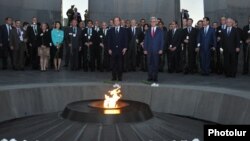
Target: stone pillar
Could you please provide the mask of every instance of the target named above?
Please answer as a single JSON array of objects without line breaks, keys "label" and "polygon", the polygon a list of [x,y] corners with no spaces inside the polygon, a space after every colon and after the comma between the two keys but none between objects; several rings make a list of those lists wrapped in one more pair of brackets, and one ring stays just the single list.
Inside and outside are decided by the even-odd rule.
[{"label": "stone pillar", "polygon": [[138,20],[142,18],[149,20],[151,16],[154,16],[162,18],[165,23],[167,23],[173,20],[178,20],[179,22],[180,12],[180,0],[89,0],[89,12],[91,20],[108,21],[115,16],[119,16],[123,19],[130,19],[134,18]]},{"label": "stone pillar", "polygon": [[3,23],[5,17],[11,17],[14,19],[18,19],[22,21],[32,22],[31,21],[32,17],[37,17],[40,22],[48,22],[49,24],[56,20],[57,20],[61,21],[62,1],[63,0],[1,0],[0,5],[0,20],[3,22],[0,22],[1,23]]},{"label": "stone pillar", "polygon": [[250,1],[248,0],[209,0],[204,0],[204,3],[205,15],[211,18],[212,21],[219,21],[220,17],[222,16],[231,17],[237,19],[239,23],[239,26],[242,27],[247,24],[248,20],[248,16],[250,16],[249,12],[250,6]]}]

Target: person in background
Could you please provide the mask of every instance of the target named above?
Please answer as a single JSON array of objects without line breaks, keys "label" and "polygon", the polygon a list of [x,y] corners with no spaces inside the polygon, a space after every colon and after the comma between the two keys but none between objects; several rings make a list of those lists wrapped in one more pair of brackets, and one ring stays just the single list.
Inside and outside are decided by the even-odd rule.
[{"label": "person in background", "polygon": [[16,27],[11,30],[10,37],[10,46],[13,51],[14,69],[17,70],[24,70],[25,57],[25,53],[27,50],[26,44],[27,42],[26,34],[24,30],[23,30],[21,26],[21,22],[20,20],[16,20],[15,23]]},{"label": "person in background", "polygon": [[178,29],[178,25],[177,21],[174,21],[170,24],[172,24],[172,30],[169,31],[167,37],[168,37],[167,42],[168,40],[167,48],[168,52],[168,56],[169,62],[168,60],[169,65],[168,69],[168,73],[179,73],[180,71],[180,60],[178,60],[181,52],[182,47],[181,46],[182,41],[181,41],[183,36],[182,31],[182,29]]},{"label": "person in background", "polygon": [[66,25],[70,26],[70,24],[74,17],[73,18],[74,14],[74,5],[71,5],[71,8],[67,10],[69,11],[66,12],[66,14],[68,18],[68,24]]},{"label": "person in background", "polygon": [[244,38],[243,43],[243,58],[244,62],[243,71],[243,75],[247,75],[249,72],[250,55],[250,15],[248,18],[248,24],[243,27],[243,40]]},{"label": "person in background", "polygon": [[74,8],[73,20],[74,18],[77,22],[78,25],[82,20],[81,15],[80,13],[79,13],[77,8]]},{"label": "person in background", "polygon": [[66,40],[65,40],[67,45],[70,49],[70,56],[69,61],[70,59],[70,65],[72,66],[70,66],[72,71],[75,71],[79,69],[79,61],[78,63],[79,57],[79,51],[81,51],[82,47],[82,31],[81,29],[77,27],[77,20],[73,19],[72,22],[72,27],[70,27],[66,36]]},{"label": "person in background", "polygon": [[37,19],[38,18],[34,17],[32,19],[32,23],[27,29],[28,42],[29,46],[28,47],[29,55],[31,56],[30,60],[32,65],[32,69],[37,70],[39,68],[39,64],[38,49],[39,44],[38,39],[40,35],[38,34],[42,32],[41,31],[40,24],[38,24]]},{"label": "person in background", "polygon": [[147,65],[147,56],[148,55],[144,54],[144,43],[145,37],[147,30],[151,27],[147,24],[144,24],[143,28],[142,32],[143,31],[142,35],[141,36],[141,41],[142,41],[140,45],[141,47],[139,53],[140,51],[140,57],[141,55],[140,59],[141,61],[140,66],[141,64],[140,68],[141,66],[141,71],[147,72],[146,71],[148,70]]},{"label": "person in background", "polygon": [[100,57],[100,70],[101,72],[106,71],[110,71],[110,55],[108,53],[108,42],[107,44],[108,38],[108,32],[107,23],[105,22],[102,23],[102,28],[100,29],[98,33],[99,37],[99,44],[100,42],[99,46],[100,50],[99,49],[100,53],[99,51]]},{"label": "person in background", "polygon": [[211,54],[211,50],[215,51],[216,45],[216,39],[215,30],[208,24],[210,24],[210,20],[208,17],[204,17],[203,20],[203,27],[198,34],[197,41],[197,45],[196,52],[198,52],[199,50],[200,55],[200,59],[201,73],[202,75],[207,76],[209,75],[211,70],[210,71]]},{"label": "person in background", "polygon": [[201,29],[203,26],[203,20],[199,20],[197,23],[197,24],[196,28],[199,29]]},{"label": "person in background", "polygon": [[186,65],[184,67],[184,74],[189,74],[187,73],[193,74],[195,72],[196,64],[196,55],[195,50],[197,43],[197,37],[199,32],[198,31],[196,28],[192,27],[193,21],[193,19],[189,18],[187,22],[187,27],[184,31],[184,43],[187,45],[185,46],[186,48],[185,52],[186,56]]},{"label": "person in background", "polygon": [[224,63],[224,70],[226,77],[236,77],[237,63],[237,54],[240,50],[240,38],[237,30],[234,26],[233,28],[233,23],[234,23],[233,19],[229,18],[226,21],[226,29],[222,31],[221,38],[221,44],[223,49]]},{"label": "person in background", "polygon": [[50,43],[51,39],[49,38],[51,38],[50,34],[48,30],[48,24],[44,23],[42,23],[41,26],[41,32],[39,33],[38,40],[39,45],[38,50],[38,55],[40,58],[40,67],[41,71],[45,71],[47,70],[48,62],[50,55]]},{"label": "person in background", "polygon": [[55,22],[55,27],[51,32],[52,41],[53,45],[51,49],[54,60],[54,65],[55,71],[60,71],[61,63],[61,61],[63,57],[63,44],[64,36],[64,32],[61,28],[61,23],[58,21]]},{"label": "person in background", "polygon": [[13,52],[10,47],[10,34],[13,27],[11,26],[12,22],[12,18],[8,17],[6,17],[5,20],[5,24],[0,27],[0,51],[2,58],[2,69],[5,70],[8,68],[8,58],[9,56],[11,60],[11,64],[14,69],[13,60]]}]

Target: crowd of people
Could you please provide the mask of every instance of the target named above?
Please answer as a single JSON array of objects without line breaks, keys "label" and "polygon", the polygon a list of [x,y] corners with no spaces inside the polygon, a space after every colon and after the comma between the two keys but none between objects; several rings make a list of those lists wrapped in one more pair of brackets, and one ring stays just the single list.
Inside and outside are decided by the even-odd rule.
[{"label": "crowd of people", "polygon": [[[249,22],[243,29],[239,28],[236,20],[231,18],[221,17],[220,23],[216,22],[210,23],[210,19],[206,16],[194,26],[193,19],[189,18],[182,19],[182,25],[178,25],[177,21],[173,21],[166,26],[160,18],[151,17],[149,22],[142,18],[138,23],[135,19],[129,20],[124,20],[119,17],[110,20],[109,23],[89,20],[83,22],[79,16],[73,6],[72,11],[68,11],[67,14],[73,16],[69,21],[69,25],[63,28],[59,20],[55,22],[50,26],[48,23],[39,23],[37,18],[33,16],[31,24],[17,20],[13,21],[11,17],[7,17],[4,24],[0,27],[0,49],[1,65],[3,70],[8,69],[9,65],[15,70],[24,70],[30,68],[36,70],[47,71],[50,67],[57,71],[61,71],[61,64],[73,71],[79,70],[88,71],[112,71],[112,80],[117,80],[122,81],[122,72],[144,71],[148,71],[148,81],[158,82],[158,73],[167,70],[168,73],[177,73],[192,74],[200,72],[202,75],[207,76],[211,73],[223,74],[227,77],[236,77],[238,65],[238,60],[243,60],[243,74],[248,74],[249,70],[250,50],[249,52],[250,38],[250,16]],[[243,59],[239,59],[238,53],[243,50]]]}]

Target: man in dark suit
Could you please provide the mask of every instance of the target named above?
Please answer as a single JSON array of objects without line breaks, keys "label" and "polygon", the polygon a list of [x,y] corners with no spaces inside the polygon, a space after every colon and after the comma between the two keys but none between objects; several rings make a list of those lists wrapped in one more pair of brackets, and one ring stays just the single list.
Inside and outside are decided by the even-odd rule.
[{"label": "man in dark suit", "polygon": [[159,66],[159,72],[163,72],[164,71],[166,56],[167,42],[167,35],[168,31],[166,27],[165,26],[163,21],[160,21],[158,24],[159,28],[161,29],[163,33],[164,43],[163,50],[163,54],[160,55]]},{"label": "man in dark suit", "polygon": [[98,48],[98,33],[94,30],[93,25],[93,21],[91,20],[90,19],[87,23],[87,29],[86,27],[83,31],[83,54],[84,52],[83,59],[84,57],[83,66],[85,67],[83,67],[85,71],[88,71],[89,68],[91,71],[95,71],[96,63],[98,57],[99,59]]},{"label": "man in dark suit", "polygon": [[155,17],[151,17],[151,28],[148,30],[147,30],[144,41],[144,52],[147,56],[148,64],[148,81],[150,81],[157,82],[158,80],[159,62],[159,58],[162,53],[163,53],[164,39],[163,31],[158,27],[156,27],[157,23],[157,18]]},{"label": "man in dark suit", "polygon": [[13,66],[13,53],[11,48],[10,47],[10,34],[13,27],[11,26],[12,22],[12,19],[10,17],[6,17],[8,18],[5,18],[5,24],[0,27],[0,51],[1,55],[0,56],[2,56],[2,69],[7,69],[8,65],[8,57],[10,57],[12,68]]},{"label": "man in dark suit", "polygon": [[243,33],[244,37],[243,35],[244,40],[243,47],[243,58],[244,62],[243,73],[245,75],[249,73],[249,69],[250,57],[250,17],[249,15],[248,22],[249,22],[248,25],[244,26],[243,31]]},{"label": "man in dark suit", "polygon": [[127,53],[128,61],[127,59],[128,63],[128,70],[131,71],[136,71],[137,61],[137,56],[140,43],[139,39],[142,33],[139,27],[138,29],[136,25],[136,20],[134,19],[132,20],[131,21],[131,26],[132,27],[128,28],[128,40],[129,44]]},{"label": "man in dark suit", "polygon": [[118,79],[118,81],[122,81],[123,56],[124,56],[127,50],[127,30],[123,27],[121,27],[121,20],[119,17],[115,17],[114,19],[114,23],[115,27],[110,29],[108,33],[108,42],[109,54],[111,55],[112,67],[112,81],[114,81]]},{"label": "man in dark suit", "polygon": [[69,49],[70,47],[70,64],[71,70],[73,70],[74,71],[79,69],[78,63],[79,51],[81,51],[82,47],[82,33],[81,29],[77,27],[77,22],[74,18],[72,21],[72,27],[70,27],[68,34],[66,38],[66,44],[67,42]]},{"label": "man in dark suit", "polygon": [[240,40],[238,32],[236,28],[234,27],[233,26],[233,19],[229,18],[228,18],[226,22],[227,26],[226,30],[223,30],[223,32],[221,36],[221,44],[223,49],[224,61],[224,70],[226,77],[234,77],[236,76],[237,64],[237,52],[241,51],[240,50],[239,45],[240,47]]},{"label": "man in dark suit", "polygon": [[216,66],[215,69],[215,73],[222,74],[223,72],[223,64],[222,59],[223,57],[221,53],[220,49],[222,45],[221,44],[221,37],[223,33],[224,29],[225,31],[227,26],[226,23],[226,17],[222,16],[224,17],[221,17],[220,22],[220,26],[216,29],[217,45],[218,47],[216,49],[216,62],[217,62],[215,66]]},{"label": "man in dark suit", "polygon": [[[243,48],[244,36],[243,31],[244,30],[239,27],[238,26],[238,21],[236,20],[234,20],[234,25],[232,25],[236,28],[239,35],[240,42],[240,46],[238,47]],[[236,66],[237,70],[235,71],[238,71],[238,60],[240,52],[237,52],[237,62],[236,60],[237,65]]]},{"label": "man in dark suit", "polygon": [[196,28],[192,27],[193,21],[193,19],[189,18],[188,21],[188,26],[184,31],[185,38],[184,40],[185,46],[186,48],[184,49],[186,56],[185,63],[186,63],[184,67],[184,72],[185,74],[190,73],[192,73],[191,74],[195,72],[196,64],[196,56],[195,49],[197,45],[197,41],[198,31]]},{"label": "man in dark suit", "polygon": [[100,29],[98,33],[99,37],[99,44],[100,42],[99,46],[100,62],[100,69],[101,73],[103,71],[109,71],[110,69],[110,56],[108,52],[108,30],[107,23],[105,22],[102,23],[102,28]]},{"label": "man in dark suit", "polygon": [[74,5],[71,5],[71,8],[67,10],[69,11],[66,12],[66,14],[68,18],[68,25],[69,27],[72,20],[73,20],[74,12]]},{"label": "man in dark suit", "polygon": [[32,23],[27,29],[28,42],[29,46],[28,51],[29,49],[29,54],[31,55],[31,59],[32,69],[36,69],[35,70],[39,68],[39,64],[38,49],[38,40],[39,34],[37,33],[41,33],[40,25],[38,24],[37,19],[38,18],[34,17],[32,19]]},{"label": "man in dark suit", "polygon": [[211,53],[211,49],[214,50],[215,50],[216,46],[216,39],[215,30],[211,27],[209,26],[210,20],[208,17],[204,17],[203,20],[203,28],[201,28],[201,29],[198,36],[197,41],[198,44],[197,45],[196,51],[200,53],[200,63],[202,74],[206,76],[210,74],[210,69]]},{"label": "man in dark suit", "polygon": [[77,8],[74,8],[73,20],[74,18],[77,22],[78,25],[82,20],[81,15],[78,11]]},{"label": "man in dark suit", "polygon": [[169,63],[168,66],[169,66],[168,71],[170,73],[176,72],[176,73],[180,72],[180,61],[178,57],[180,54],[182,47],[181,49],[182,36],[183,34],[182,29],[178,29],[177,26],[178,26],[176,21],[173,21],[171,24],[172,28],[173,29],[168,32],[168,60],[169,58],[168,63]]},{"label": "man in dark suit", "polygon": [[27,40],[25,31],[21,28],[21,21],[17,20],[15,22],[16,28],[14,28],[11,30],[10,39],[10,46],[13,51],[14,69],[17,70],[24,70],[25,54],[26,50],[27,52],[26,44]]}]

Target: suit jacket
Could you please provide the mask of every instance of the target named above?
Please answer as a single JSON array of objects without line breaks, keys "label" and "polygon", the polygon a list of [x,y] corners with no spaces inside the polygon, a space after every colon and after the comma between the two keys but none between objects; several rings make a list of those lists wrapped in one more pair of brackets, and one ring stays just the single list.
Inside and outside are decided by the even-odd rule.
[{"label": "suit jacket", "polygon": [[157,26],[154,37],[152,37],[151,32],[151,28],[147,30],[146,35],[145,33],[144,46],[144,50],[148,52],[148,54],[152,54],[154,55],[158,54],[161,49],[163,52],[164,44],[164,38],[163,31],[159,28]]},{"label": "suit jacket", "polygon": [[173,36],[173,32],[172,30],[168,31],[168,41],[167,48],[171,47],[170,46],[171,44],[172,48],[176,47],[177,49],[175,50],[180,51],[181,49],[181,45],[183,37],[183,30],[181,29],[176,29],[175,33],[174,34]]},{"label": "suit jacket", "polygon": [[236,52],[236,48],[239,48],[240,44],[240,40],[238,32],[236,28],[232,27],[230,34],[228,36],[227,30],[223,30],[223,35],[222,33],[221,39],[222,47],[225,53],[228,52]]},{"label": "suit jacket", "polygon": [[115,27],[114,27],[109,30],[108,31],[108,48],[112,51],[112,55],[122,55],[122,51],[124,48],[128,48],[127,47],[128,42],[127,29],[123,27],[120,27],[119,33],[120,34],[116,35]]},{"label": "suit jacket", "polygon": [[[17,49],[20,47],[20,43],[24,42],[24,41],[27,37],[26,36],[26,32],[22,29],[20,27],[20,35],[18,35],[18,32],[16,28],[14,28],[11,30],[10,37],[10,46],[13,46],[15,51]],[[20,36],[23,36],[21,37],[22,39],[21,41]]]},{"label": "suit jacket", "polygon": [[41,25],[37,24],[37,32],[36,34],[32,26],[29,26],[27,29],[27,30],[28,43],[30,43],[32,44],[32,46],[37,46],[35,47],[40,46],[37,44],[39,44],[37,40],[38,40],[39,34],[41,31],[40,26]]},{"label": "suit jacket", "polygon": [[235,29],[237,29],[239,36],[241,44],[244,42],[244,34],[242,29],[238,27]]},{"label": "suit jacket", "polygon": [[10,30],[8,34],[8,32],[6,24],[5,24],[1,26],[0,29],[0,42],[3,46],[5,48],[9,47],[9,42],[11,30]]},{"label": "suit jacket", "polygon": [[204,32],[204,27],[200,29],[199,34],[197,39],[197,43],[200,45],[199,48],[204,51],[211,51],[209,50],[213,47],[216,47],[217,46],[216,41],[216,37],[215,30],[211,27],[209,26],[208,30],[206,34],[206,36]]},{"label": "suit jacket", "polygon": [[245,26],[244,25],[243,31],[243,35],[244,43],[246,46],[246,41],[249,37],[250,39],[250,33],[248,33],[250,30],[250,24]]},{"label": "suit jacket", "polygon": [[[132,28],[128,28],[128,41],[129,45],[128,49],[135,49],[137,44],[141,43],[140,42],[140,38],[141,34],[142,34],[141,29],[137,28],[135,28],[135,34],[133,33]],[[136,43],[136,40],[138,40],[138,43]]]},{"label": "suit jacket", "polygon": [[99,38],[97,39],[99,39],[99,43],[103,43],[105,48],[107,49],[108,43],[108,29],[106,29],[106,36],[105,34],[103,30],[104,29],[100,29],[98,33]]},{"label": "suit jacket", "polygon": [[76,27],[77,29],[76,33],[74,33],[73,28],[74,27],[70,27],[68,30],[68,32],[66,36],[66,41],[67,45],[70,44],[72,44],[72,48],[78,48],[82,47],[82,30],[80,28]]},{"label": "suit jacket", "polygon": [[81,15],[78,11],[76,15],[75,14],[74,12],[73,15],[73,19],[76,19],[78,23],[82,21]]},{"label": "suit jacket", "polygon": [[93,43],[92,47],[96,47],[99,45],[99,41],[98,37],[99,39],[97,31],[94,30],[94,28],[92,28],[92,35],[89,35],[88,32],[88,28],[86,28],[84,29],[82,35],[83,33],[83,38],[82,36],[83,40],[83,45],[87,42],[89,41]]},{"label": "suit jacket", "polygon": [[187,43],[188,47],[196,48],[197,44],[197,40],[198,34],[199,33],[197,29],[193,27],[192,27],[190,32],[188,32],[188,28],[184,29],[184,40],[187,39],[187,35],[189,39],[187,40],[190,42]]},{"label": "suit jacket", "polygon": [[44,32],[40,31],[42,32],[38,33],[38,45],[39,47],[43,45],[47,47],[50,47],[51,43],[51,35],[50,31],[46,31]]}]

